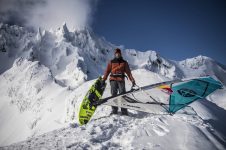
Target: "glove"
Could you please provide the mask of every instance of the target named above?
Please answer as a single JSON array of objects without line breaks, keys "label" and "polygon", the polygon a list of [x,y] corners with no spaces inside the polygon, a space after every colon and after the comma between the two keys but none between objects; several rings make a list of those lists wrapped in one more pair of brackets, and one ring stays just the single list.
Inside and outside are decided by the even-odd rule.
[{"label": "glove", "polygon": [[133,88],[136,84],[135,81],[132,81],[132,86]]}]

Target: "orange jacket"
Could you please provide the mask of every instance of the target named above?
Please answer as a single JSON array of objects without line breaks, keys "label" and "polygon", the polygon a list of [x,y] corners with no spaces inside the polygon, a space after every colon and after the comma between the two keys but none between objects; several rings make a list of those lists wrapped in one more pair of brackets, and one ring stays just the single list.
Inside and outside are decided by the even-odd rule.
[{"label": "orange jacket", "polygon": [[135,81],[131,73],[131,71],[129,67],[128,62],[126,61],[122,58],[118,59],[114,59],[109,62],[103,78],[103,80],[107,80],[108,75],[111,73],[110,77],[110,81],[113,80],[120,81],[124,81],[125,73],[126,73],[129,78],[131,82],[135,82]]}]

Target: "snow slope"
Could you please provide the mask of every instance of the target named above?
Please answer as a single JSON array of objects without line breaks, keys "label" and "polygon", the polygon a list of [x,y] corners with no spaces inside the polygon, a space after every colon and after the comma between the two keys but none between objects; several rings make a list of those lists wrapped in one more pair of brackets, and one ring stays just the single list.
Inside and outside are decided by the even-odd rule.
[{"label": "snow slope", "polygon": [[65,97],[68,93],[66,89],[59,86],[55,83],[53,78],[48,68],[42,65],[37,61],[33,62],[21,59],[17,59],[14,64],[12,68],[5,72],[0,76],[0,93],[1,97],[0,106],[0,116],[1,120],[0,127],[0,141],[1,145],[8,144],[25,139],[29,136],[33,136],[37,133],[44,133],[52,128],[54,129],[61,127],[53,121],[65,115],[58,112],[62,109],[62,105],[65,105]]},{"label": "snow slope", "polygon": [[215,77],[219,79],[225,86],[226,84],[226,80],[225,75],[226,77],[226,71],[225,67],[214,60],[208,57],[199,55],[201,56],[199,56],[196,57],[187,59],[179,62],[175,62],[175,65],[182,71],[183,77],[194,77],[210,75]]},{"label": "snow slope", "polygon": [[[223,121],[226,116],[226,110],[207,100],[201,100],[192,104],[191,107],[188,107],[174,115],[167,115],[151,114],[129,110],[129,117],[118,115],[109,116],[111,109],[110,107],[104,105],[99,107],[91,121],[86,126],[79,126],[75,118],[75,123],[68,126],[66,123],[64,127],[35,137],[30,138],[24,142],[20,142],[4,148],[2,149],[198,149],[196,150],[203,149],[226,149],[225,141],[226,139],[225,121]],[[166,78],[157,74],[144,70],[135,70],[133,72],[138,84],[149,84],[166,80]],[[90,86],[91,82],[84,83],[82,86],[71,92],[70,97],[83,97],[78,95],[83,95],[84,88]],[[218,96],[219,100],[226,98],[219,94],[226,94],[225,89],[218,91],[218,94],[212,94]],[[76,105],[76,111],[82,99],[71,99]],[[127,82],[127,89],[131,85]],[[109,90],[104,94],[108,95]],[[143,78],[139,78],[141,74]],[[207,99],[211,100],[211,96]]]},{"label": "snow slope", "polygon": [[[16,148],[20,149],[25,148],[29,149],[32,148],[38,149],[43,148],[51,149],[56,148],[78,148],[105,149],[108,147],[114,148],[139,149],[166,149],[170,144],[172,149],[225,149],[225,130],[223,130],[226,105],[225,101],[226,93],[225,89],[217,91],[206,99],[210,101],[202,100],[207,103],[193,103],[191,108],[187,108],[173,116],[164,116],[131,111],[130,115],[134,117],[116,116],[108,116],[111,109],[107,106],[103,106],[99,107],[92,121],[86,127],[79,127],[77,124],[77,113],[79,105],[87,90],[97,77],[103,73],[108,61],[113,57],[113,51],[116,46],[96,35],[89,28],[73,31],[68,30],[66,24],[55,30],[48,31],[40,29],[36,32],[22,27],[0,24],[0,93],[1,97],[0,106],[0,147],[21,141],[25,141],[3,148],[8,149]],[[215,77],[226,85],[226,70],[224,66],[209,58],[204,56],[200,56],[182,61],[176,61],[168,60],[160,56],[154,51],[149,50],[145,52],[141,52],[133,49],[125,49],[121,46],[124,58],[129,62],[138,85],[145,85],[175,78],[194,77],[209,75]],[[104,96],[109,95],[109,86]],[[127,90],[131,85],[127,81]],[[67,127],[71,122],[73,127]],[[177,144],[171,145],[173,141]]]}]

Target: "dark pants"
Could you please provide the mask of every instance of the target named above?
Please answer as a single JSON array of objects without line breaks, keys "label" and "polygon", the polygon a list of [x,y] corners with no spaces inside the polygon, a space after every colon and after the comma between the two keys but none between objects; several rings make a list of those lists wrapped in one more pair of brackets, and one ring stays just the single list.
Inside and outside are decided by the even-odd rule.
[{"label": "dark pants", "polygon": [[[126,92],[125,85],[125,81],[112,81],[114,80],[110,81],[111,88],[111,92],[112,96],[116,96],[118,94],[122,94]],[[118,107],[112,106],[112,108],[113,112],[117,112],[118,111]],[[122,113],[127,113],[127,109],[125,108],[121,108]]]}]

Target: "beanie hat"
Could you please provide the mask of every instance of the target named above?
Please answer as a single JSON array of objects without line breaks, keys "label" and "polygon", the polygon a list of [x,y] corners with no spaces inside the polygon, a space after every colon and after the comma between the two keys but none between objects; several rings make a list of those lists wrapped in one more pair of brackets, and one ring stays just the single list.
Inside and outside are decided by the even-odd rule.
[{"label": "beanie hat", "polygon": [[115,49],[115,54],[118,53],[122,54],[121,53],[121,50],[118,48]]}]

